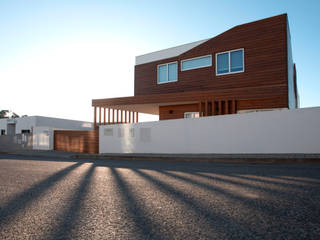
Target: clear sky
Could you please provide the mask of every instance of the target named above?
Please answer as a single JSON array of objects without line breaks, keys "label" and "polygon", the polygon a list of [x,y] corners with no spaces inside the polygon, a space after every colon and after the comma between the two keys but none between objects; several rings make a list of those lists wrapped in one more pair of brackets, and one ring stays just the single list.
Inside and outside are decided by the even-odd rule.
[{"label": "clear sky", "polygon": [[0,109],[9,109],[19,114],[38,115],[93,121],[93,111],[90,99],[128,96],[133,95],[134,62],[135,56],[190,42],[213,37],[236,25],[284,13],[288,13],[292,41],[293,57],[297,67],[297,76],[301,107],[320,106],[319,58],[320,52],[320,1],[275,0],[263,1],[204,1],[200,0],[166,1],[119,1],[43,0],[0,0]]}]

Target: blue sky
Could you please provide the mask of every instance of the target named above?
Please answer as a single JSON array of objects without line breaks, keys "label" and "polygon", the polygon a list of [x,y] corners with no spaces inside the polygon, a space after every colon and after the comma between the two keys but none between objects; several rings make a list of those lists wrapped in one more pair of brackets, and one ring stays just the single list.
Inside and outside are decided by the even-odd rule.
[{"label": "blue sky", "polygon": [[298,86],[301,107],[320,106],[320,83],[317,71],[319,66],[318,57],[320,53],[319,41],[320,37],[319,24],[320,1],[212,1],[93,1],[45,1],[24,1],[0,0],[0,80],[1,84],[0,109],[10,109],[20,114],[53,116],[73,119],[92,120],[91,99],[126,96],[133,95],[134,56],[190,42],[212,37],[237,25],[284,13],[288,13],[292,41],[293,57],[297,67]]}]

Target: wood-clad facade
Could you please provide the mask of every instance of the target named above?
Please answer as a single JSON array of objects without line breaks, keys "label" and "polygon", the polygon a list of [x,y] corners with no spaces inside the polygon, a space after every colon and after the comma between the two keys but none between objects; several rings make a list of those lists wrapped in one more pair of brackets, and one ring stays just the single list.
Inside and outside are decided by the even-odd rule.
[{"label": "wood-clad facade", "polygon": [[[292,61],[290,37],[287,14],[277,16],[237,26],[186,51],[176,56],[135,65],[134,97],[130,97],[92,100],[92,104],[95,108],[99,108],[99,121],[101,125],[101,108],[114,109],[122,111],[141,112],[145,113],[158,114],[160,120],[183,118],[185,112],[199,112],[200,116],[208,116],[237,113],[242,110],[258,109],[286,108],[290,107],[289,101],[296,101],[294,105],[297,106],[296,71]],[[237,49],[243,49],[244,71],[239,73],[220,75],[216,75],[216,54]],[[177,81],[159,84],[157,72],[159,65],[177,61],[178,66]],[[212,56],[212,66],[183,71],[181,69],[181,61],[208,55]],[[294,82],[294,98],[289,98],[290,85],[289,75],[292,66],[294,74],[292,81]]]}]

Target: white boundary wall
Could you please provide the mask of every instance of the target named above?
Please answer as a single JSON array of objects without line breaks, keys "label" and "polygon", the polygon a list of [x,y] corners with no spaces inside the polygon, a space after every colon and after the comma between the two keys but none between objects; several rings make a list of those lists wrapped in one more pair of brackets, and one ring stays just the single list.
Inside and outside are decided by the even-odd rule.
[{"label": "white boundary wall", "polygon": [[320,107],[310,108],[286,110],[277,110],[271,111],[198,118],[199,119],[182,119],[154,122],[100,126],[99,149],[99,153],[225,153],[229,154],[238,153],[320,153]]}]

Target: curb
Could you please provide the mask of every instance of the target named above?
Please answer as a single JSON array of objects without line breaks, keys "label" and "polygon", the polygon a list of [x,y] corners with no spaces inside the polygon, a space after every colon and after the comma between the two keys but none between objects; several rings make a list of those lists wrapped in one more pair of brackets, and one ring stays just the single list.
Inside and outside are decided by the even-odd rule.
[{"label": "curb", "polygon": [[162,154],[163,155],[155,154],[113,154],[107,155],[89,154],[87,155],[73,155],[72,158],[81,159],[89,159],[87,158],[98,160],[115,160],[150,161],[159,161],[200,162],[227,163],[261,163],[263,164],[268,163],[272,164],[285,163],[320,163],[320,154],[300,155],[280,155],[275,154],[257,155],[258,154],[250,155],[246,154],[246,155],[233,154],[233,155],[228,154],[226,155],[222,154],[206,155],[192,155],[180,154],[182,155]]},{"label": "curb", "polygon": [[116,160],[139,161],[154,161],[177,162],[201,162],[224,163],[241,163],[264,164],[273,164],[292,163],[296,164],[307,163],[320,164],[320,154],[106,154],[102,155],[98,154],[65,154],[55,155],[48,153],[43,152],[39,153],[25,152],[0,152],[0,154],[5,154],[18,156],[33,157],[37,157],[63,159],[74,160],[78,159],[89,160]]}]

